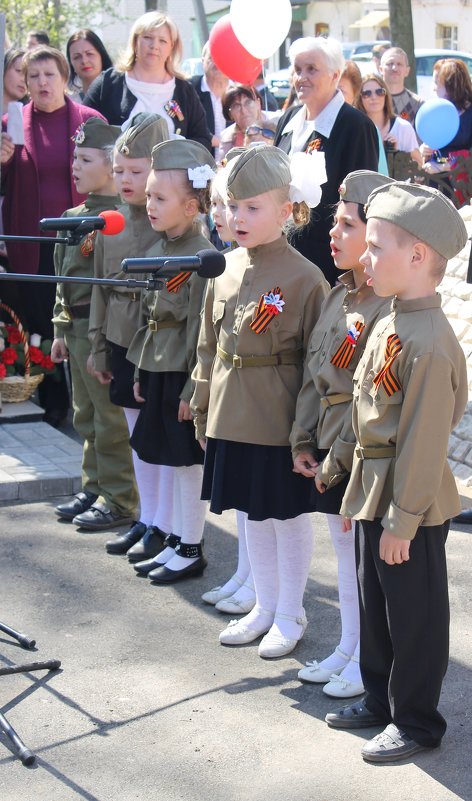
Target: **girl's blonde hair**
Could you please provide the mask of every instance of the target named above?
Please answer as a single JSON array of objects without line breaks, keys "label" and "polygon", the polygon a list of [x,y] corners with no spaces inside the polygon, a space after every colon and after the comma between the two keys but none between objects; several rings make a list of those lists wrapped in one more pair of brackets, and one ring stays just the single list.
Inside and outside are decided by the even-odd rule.
[{"label": "girl's blonde hair", "polygon": [[[292,202],[292,211],[291,218],[287,225],[288,230],[292,231],[292,230],[304,227],[310,222],[310,207],[303,201],[301,202]],[[290,200],[289,191],[289,186],[283,186],[275,190],[277,201],[282,204]]]},{"label": "girl's blonde hair", "polygon": [[176,174],[179,178],[180,184],[187,198],[196,199],[198,204],[198,213],[202,214],[206,214],[209,212],[211,203],[210,194],[210,183],[208,183],[206,187],[202,189],[195,188],[188,177],[187,170],[183,169],[172,169],[171,172]]},{"label": "girl's blonde hair", "polygon": [[152,11],[146,13],[137,19],[131,29],[127,46],[123,57],[119,59],[116,66],[119,71],[126,72],[131,71],[136,62],[137,40],[140,35],[164,26],[168,27],[172,43],[172,51],[166,62],[165,66],[168,73],[173,77],[184,78],[183,74],[179,69],[183,51],[181,38],[177,27],[174,21],[167,15],[158,11]]}]

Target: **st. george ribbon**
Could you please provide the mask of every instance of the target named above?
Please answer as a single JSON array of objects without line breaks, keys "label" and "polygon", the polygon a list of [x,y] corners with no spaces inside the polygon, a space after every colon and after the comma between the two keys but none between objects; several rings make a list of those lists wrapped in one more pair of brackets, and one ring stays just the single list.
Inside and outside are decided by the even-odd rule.
[{"label": "st. george ribbon", "polygon": [[123,272],[128,274],[137,273],[146,273],[151,272],[157,279],[164,279],[173,277],[182,271],[189,272],[196,272],[201,278],[210,279],[220,276],[225,271],[225,258],[222,252],[212,249],[205,249],[197,252],[196,256],[154,257],[130,258],[124,259],[121,264]]}]

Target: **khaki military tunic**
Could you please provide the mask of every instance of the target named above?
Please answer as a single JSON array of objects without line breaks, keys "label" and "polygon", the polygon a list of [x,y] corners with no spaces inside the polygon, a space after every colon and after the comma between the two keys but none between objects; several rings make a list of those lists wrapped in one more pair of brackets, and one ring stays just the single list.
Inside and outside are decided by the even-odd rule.
[{"label": "khaki military tunic", "polygon": [[[297,400],[296,415],[290,438],[293,456],[303,451],[311,452],[316,458],[318,449],[330,450],[320,466],[319,478],[328,487],[335,486],[351,469],[355,440],[352,428],[352,377],[364,348],[370,331],[382,310],[389,312],[389,301],[376,296],[371,287],[364,282],[359,288],[355,288],[353,275],[351,270],[340,276],[340,284],[331,290],[322,307],[320,318],[311,335],[305,362],[303,385]],[[354,331],[355,343],[351,343],[347,337],[349,328]],[[332,364],[334,358],[339,364]]]},{"label": "khaki military tunic", "polygon": [[[111,367],[110,348],[106,341],[127,348],[139,326],[139,303],[142,289],[133,290],[122,286],[112,287],[95,285],[92,291],[89,332],[94,368],[99,371],[109,371]],[[121,271],[121,261],[126,258],[143,257],[149,248],[159,240],[160,234],[155,232],[150,225],[145,206],[139,206],[125,204],[118,209],[126,219],[126,226],[122,232],[114,236],[97,235],[95,258],[95,273],[97,278],[117,278],[121,279],[131,277]]]},{"label": "khaki military tunic", "polygon": [[[88,236],[84,237],[78,245],[56,244],[54,252],[54,263],[56,275],[90,278],[94,276],[95,247],[99,232],[95,232]],[[93,285],[85,283],[57,283],[56,300],[53,313],[54,337],[63,337],[65,330],[72,328],[73,315],[68,311],[72,306],[89,304]],[[66,211],[63,216],[68,217],[96,216],[104,210],[117,209],[121,202],[119,196],[102,196],[91,193],[80,206]]]},{"label": "khaki military tunic", "polygon": [[[287,243],[284,235],[275,241],[249,250],[239,248],[226,255],[226,269],[224,274],[210,282],[207,291],[198,346],[198,360],[193,375],[195,389],[191,404],[198,438],[209,437],[263,445],[287,446],[294,416],[297,396],[301,386],[303,357],[329,287],[320,270]],[[274,315],[265,333],[257,333],[249,327],[256,316],[261,297],[279,288],[285,304],[280,313]]]},{"label": "khaki military tunic", "polygon": [[[194,272],[186,282],[175,292],[170,292],[167,288],[143,293],[140,310],[139,328],[132,340],[126,357],[138,368],[151,372],[187,372],[189,376],[179,398],[189,403],[192,393],[191,373],[196,363],[196,351],[203,297],[207,281]],[[146,253],[147,257],[162,257],[193,256],[200,250],[214,247],[201,232],[201,226],[196,222],[183,236],[170,240],[165,235]]]},{"label": "khaki military tunic", "polygon": [[[341,513],[351,518],[369,520],[380,518],[384,529],[403,539],[413,539],[419,526],[438,526],[455,515],[461,510],[456,485],[447,461],[448,440],[450,432],[462,417],[467,401],[467,380],[465,358],[453,331],[442,310],[440,294],[429,297],[404,301],[393,299],[390,314],[378,321],[373,330],[354,376],[353,391],[353,427],[357,442],[350,481],[342,504]],[[397,353],[392,357],[392,346]]]}]

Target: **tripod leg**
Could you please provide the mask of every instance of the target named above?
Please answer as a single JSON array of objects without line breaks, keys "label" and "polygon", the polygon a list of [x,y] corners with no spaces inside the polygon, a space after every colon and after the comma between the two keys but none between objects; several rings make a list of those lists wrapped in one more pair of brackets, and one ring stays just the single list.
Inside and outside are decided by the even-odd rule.
[{"label": "tripod leg", "polygon": [[33,764],[36,758],[34,753],[26,747],[16,732],[1,712],[0,713],[0,727],[10,740],[12,743],[19,757],[24,765],[29,766]]},{"label": "tripod leg", "polygon": [[2,623],[0,623],[0,630],[17,640],[24,648],[31,649],[35,647],[36,641],[28,637],[25,634],[21,633]]}]

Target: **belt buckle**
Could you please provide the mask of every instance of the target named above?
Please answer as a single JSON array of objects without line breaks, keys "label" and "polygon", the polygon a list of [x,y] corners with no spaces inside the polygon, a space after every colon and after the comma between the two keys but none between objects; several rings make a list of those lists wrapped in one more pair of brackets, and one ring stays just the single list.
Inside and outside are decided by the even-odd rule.
[{"label": "belt buckle", "polygon": [[243,365],[242,364],[242,357],[238,355],[233,355],[233,360],[232,358],[233,366],[234,368],[241,369]]},{"label": "belt buckle", "polygon": [[148,320],[148,329],[152,332],[157,332],[158,328],[157,327],[157,322],[154,320],[150,320],[152,319]]},{"label": "belt buckle", "polygon": [[356,455],[362,460],[364,460],[364,448],[363,448],[359,446],[356,449]]}]

